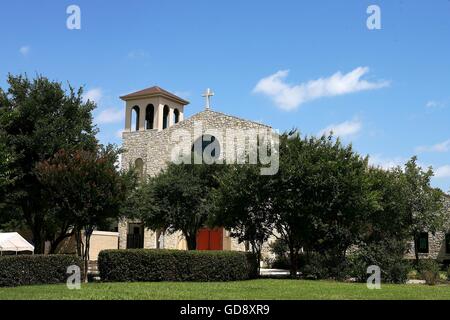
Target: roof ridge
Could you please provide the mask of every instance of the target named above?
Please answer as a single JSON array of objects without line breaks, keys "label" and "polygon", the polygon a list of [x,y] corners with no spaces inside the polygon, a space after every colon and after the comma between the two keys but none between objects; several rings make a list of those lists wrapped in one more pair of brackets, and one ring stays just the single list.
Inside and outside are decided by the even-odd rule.
[{"label": "roof ridge", "polygon": [[211,112],[216,113],[229,117],[243,121],[248,122],[249,122],[263,126],[270,128],[272,128],[272,127],[266,124],[262,123],[252,120],[250,120],[236,116],[224,113],[224,112],[209,109],[198,112],[190,117],[192,117],[198,114],[207,112]]}]

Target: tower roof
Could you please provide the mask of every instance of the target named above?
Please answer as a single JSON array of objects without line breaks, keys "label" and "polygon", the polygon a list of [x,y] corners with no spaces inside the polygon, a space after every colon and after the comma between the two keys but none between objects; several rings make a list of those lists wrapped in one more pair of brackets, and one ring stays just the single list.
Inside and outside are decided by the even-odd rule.
[{"label": "tower roof", "polygon": [[157,86],[153,86],[148,88],[131,93],[120,97],[124,101],[156,96],[162,96],[168,99],[173,100],[184,105],[190,104],[188,103],[190,102],[179,97],[174,94],[167,91]]}]

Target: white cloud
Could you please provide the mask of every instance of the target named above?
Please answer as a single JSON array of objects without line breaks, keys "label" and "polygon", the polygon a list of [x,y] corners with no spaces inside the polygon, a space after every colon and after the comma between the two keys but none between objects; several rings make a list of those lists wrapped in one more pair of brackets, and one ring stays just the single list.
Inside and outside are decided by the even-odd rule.
[{"label": "white cloud", "polygon": [[97,103],[101,100],[103,96],[103,92],[101,88],[94,88],[92,89],[87,91],[83,96],[85,102],[87,102],[89,100],[93,102]]},{"label": "white cloud", "polygon": [[435,178],[450,178],[450,165],[445,165],[440,167],[439,167],[434,171],[435,173]]},{"label": "white cloud", "polygon": [[380,155],[369,156],[369,165],[376,167],[380,167],[386,170],[395,168],[399,166],[403,167],[404,165],[408,160],[404,158],[399,157],[387,158]]},{"label": "white cloud", "polygon": [[296,85],[286,83],[285,78],[289,75],[289,70],[282,70],[260,80],[252,91],[255,93],[260,93],[270,97],[279,108],[290,111],[297,108],[303,103],[324,97],[342,95],[360,91],[377,89],[385,87],[389,85],[388,81],[371,82],[360,78],[369,72],[369,67],[358,67],[345,75],[338,71],[328,78],[321,78]]},{"label": "white cloud", "polygon": [[105,124],[116,123],[122,121],[124,118],[124,114],[123,110],[114,108],[109,108],[102,111],[96,116],[95,121],[98,124]]},{"label": "white cloud", "polygon": [[434,108],[440,108],[445,107],[445,103],[440,101],[432,100],[431,100],[426,103],[426,107],[431,109]]},{"label": "white cloud", "polygon": [[30,52],[31,49],[30,46],[23,46],[19,49],[19,53],[24,56],[27,56]]},{"label": "white cloud", "polygon": [[450,139],[434,145],[428,146],[420,146],[416,148],[416,152],[445,152],[450,151]]},{"label": "white cloud", "polygon": [[129,59],[133,59],[146,58],[149,56],[147,52],[142,50],[135,50],[137,51],[132,51],[127,54],[129,55],[127,55]]},{"label": "white cloud", "polygon": [[343,137],[341,138],[352,136],[358,133],[362,128],[362,122],[359,120],[355,118],[355,119],[347,121],[337,124],[332,124],[329,126],[321,130],[318,135],[320,136],[324,135],[328,135],[331,131],[335,136]]}]

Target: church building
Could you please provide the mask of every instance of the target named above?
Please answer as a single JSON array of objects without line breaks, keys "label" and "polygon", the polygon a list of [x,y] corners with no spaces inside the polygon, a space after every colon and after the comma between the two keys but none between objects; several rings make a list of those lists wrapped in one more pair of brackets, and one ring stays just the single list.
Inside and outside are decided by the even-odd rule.
[{"label": "church building", "polygon": [[[225,153],[227,141],[223,136],[223,132],[234,132],[245,130],[258,130],[273,131],[270,127],[263,124],[242,119],[210,109],[210,97],[214,94],[209,90],[203,95],[206,99],[206,109],[185,120],[184,113],[189,102],[159,87],[155,86],[120,97],[126,104],[125,129],[123,133],[123,142],[122,169],[126,170],[133,166],[138,170],[139,175],[143,178],[156,175],[167,166],[175,149],[181,144],[175,138],[181,131],[187,140],[189,144],[186,148],[190,149],[194,143],[206,135],[217,144],[215,150],[218,150],[216,157],[225,159]],[[119,248],[152,248],[183,249],[187,248],[183,235],[179,232],[171,234],[165,233],[163,229],[155,231],[146,229],[140,221],[132,220],[124,220],[119,222]],[[200,231],[197,237],[197,250],[247,250],[246,245],[231,237],[228,231],[221,228],[212,230],[204,228]]]}]

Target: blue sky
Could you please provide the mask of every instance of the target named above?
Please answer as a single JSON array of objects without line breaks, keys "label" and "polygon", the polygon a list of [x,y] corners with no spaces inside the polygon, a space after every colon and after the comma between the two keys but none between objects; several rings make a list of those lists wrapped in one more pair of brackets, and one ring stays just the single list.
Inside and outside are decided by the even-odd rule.
[{"label": "blue sky", "polygon": [[[118,96],[154,85],[158,85],[191,101],[186,110],[187,117],[202,110],[204,103],[201,93],[209,86],[216,92],[211,105],[219,111],[266,123],[281,131],[296,127],[304,134],[315,134],[332,129],[347,143],[351,142],[360,153],[370,155],[373,163],[385,166],[401,164],[416,153],[424,166],[432,165],[437,174],[432,183],[448,192],[450,185],[450,0],[420,1],[367,1],[361,0],[331,1],[207,1],[203,0],[177,1],[27,1],[18,0],[0,3],[0,33],[2,41],[0,53],[0,86],[6,88],[6,75],[26,72],[31,76],[40,73],[54,80],[85,86],[88,95],[99,103],[94,118],[100,129],[100,141],[120,144],[119,132],[124,126],[124,104]],[[81,30],[66,29],[66,9],[73,3],[81,8]],[[366,25],[368,5],[377,4],[381,10],[381,30],[369,30]]]}]

